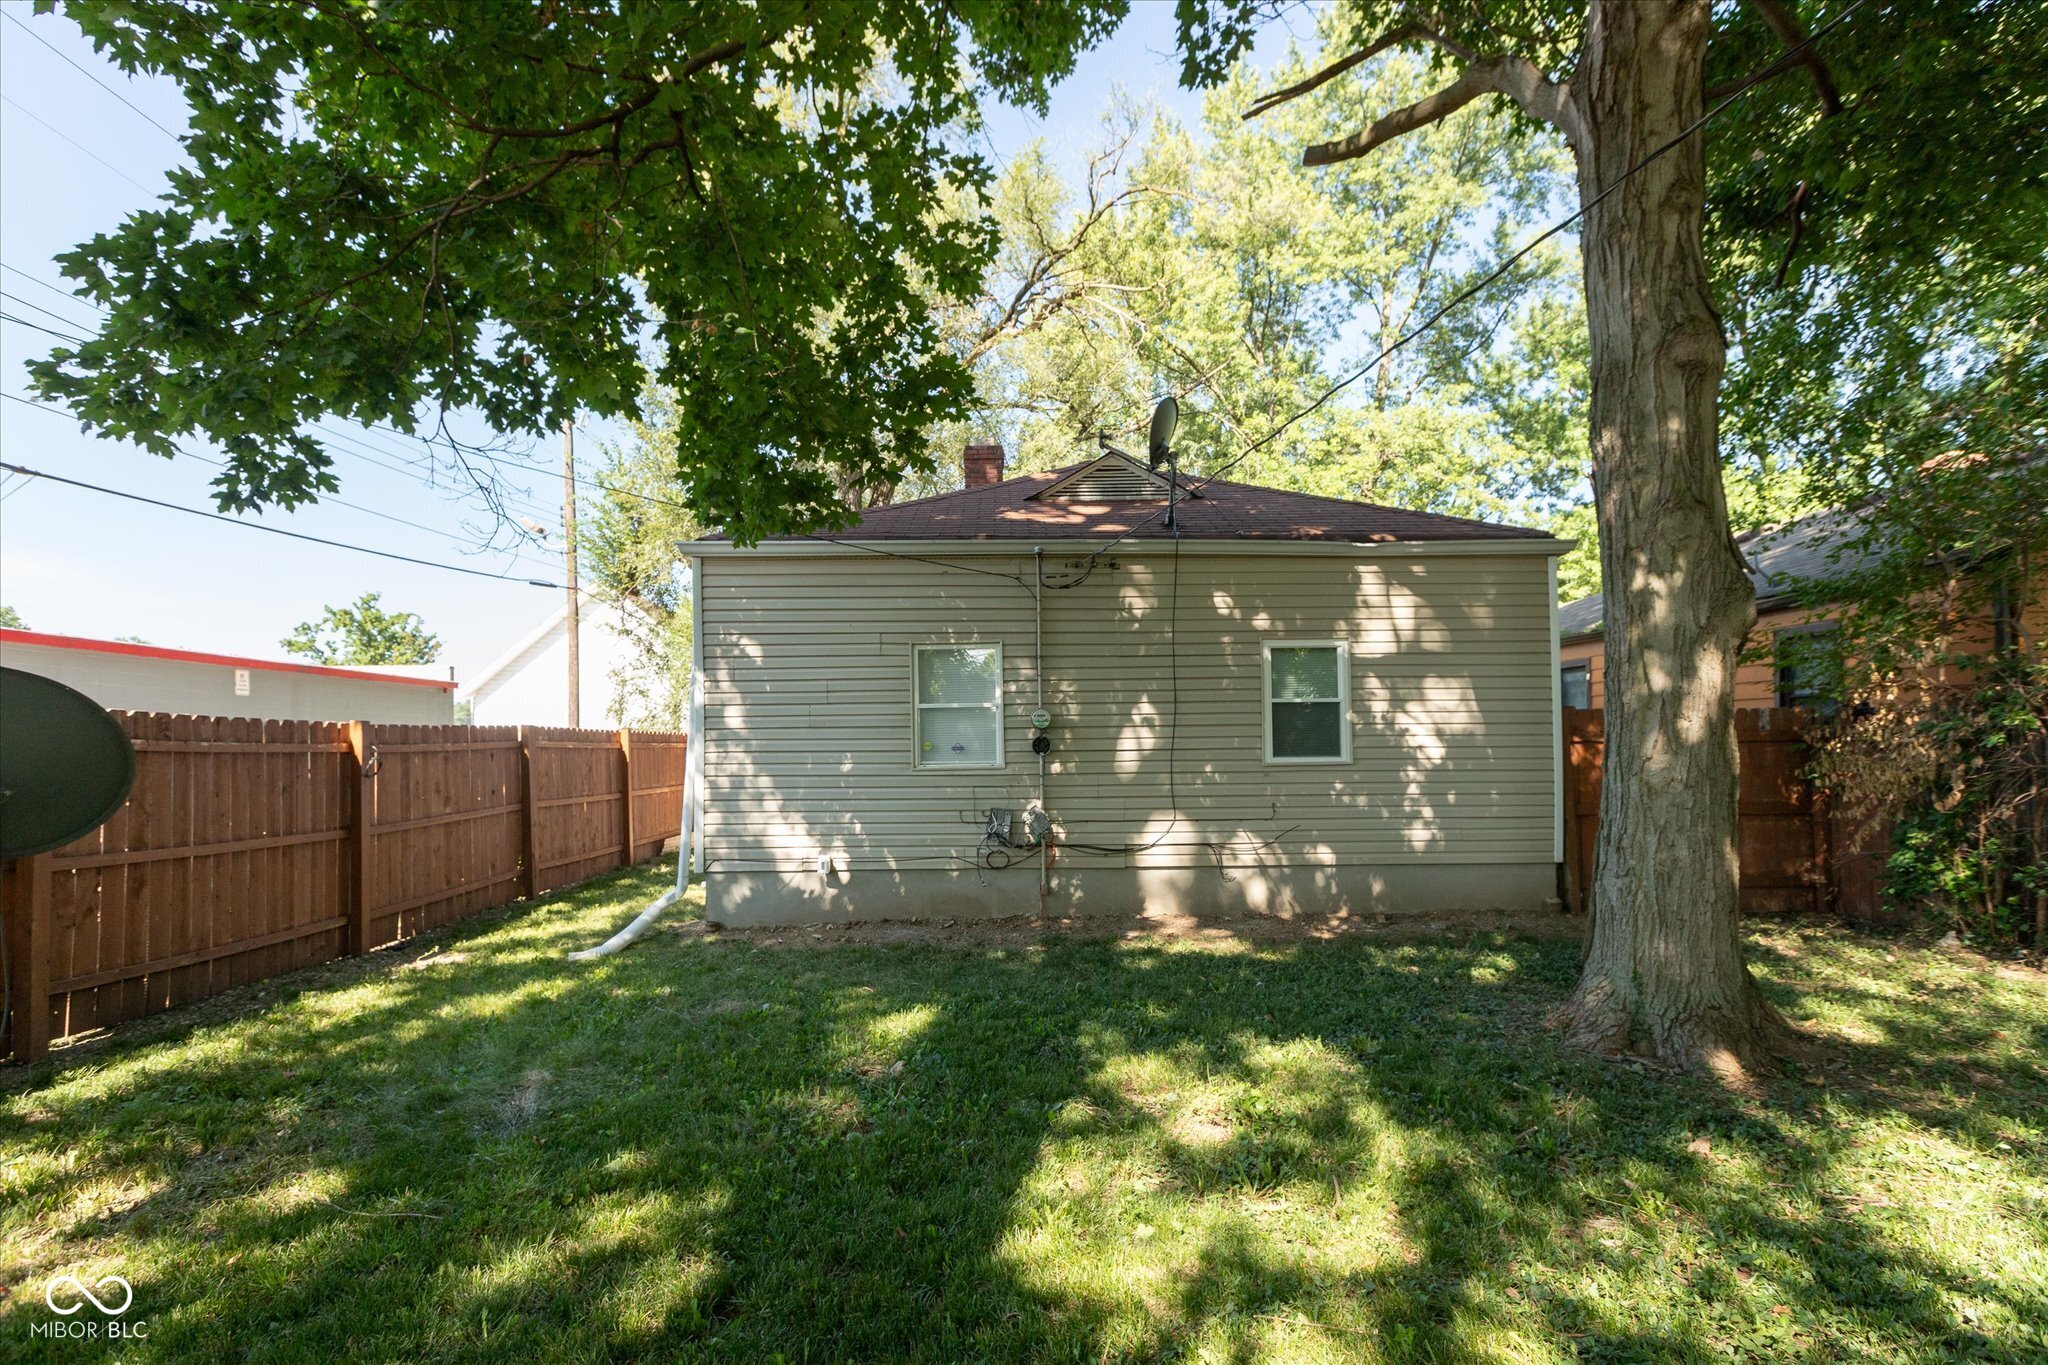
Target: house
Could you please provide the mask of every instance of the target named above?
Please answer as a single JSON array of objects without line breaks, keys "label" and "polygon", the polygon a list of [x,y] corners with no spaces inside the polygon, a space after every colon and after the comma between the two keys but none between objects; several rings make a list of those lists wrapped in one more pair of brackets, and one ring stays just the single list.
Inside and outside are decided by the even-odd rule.
[{"label": "house", "polygon": [[[1884,550],[1866,542],[1867,521],[1855,507],[1825,509],[1777,527],[1747,532],[1735,538],[1748,563],[1757,601],[1757,622],[1746,642],[1735,676],[1735,705],[1739,708],[1802,707],[1824,702],[1841,662],[1833,609],[1812,606],[1808,588],[1869,569]],[[1605,667],[1602,598],[1596,594],[1559,607],[1561,701],[1564,706],[1603,708]],[[1973,623],[1962,645],[1969,653],[1999,651],[2022,630],[2022,614],[2002,596],[1995,599],[1992,619]]]},{"label": "house", "polygon": [[[457,696],[458,703],[468,703],[471,724],[569,726],[567,619],[567,598],[462,687]],[[597,726],[619,718],[618,682],[634,652],[617,620],[618,608],[605,606],[586,592],[579,597],[578,659],[579,669],[578,725]]]},{"label": "house", "polygon": [[108,709],[261,719],[446,724],[453,720],[453,672],[440,665],[339,667],[243,657],[0,628],[0,665],[46,676],[74,688]]},{"label": "house", "polygon": [[683,545],[693,571],[692,780],[703,818],[696,856],[712,922],[737,925],[1021,914],[1240,912],[1329,915],[1537,906],[1555,894],[1561,811],[1554,591],[1556,557],[1570,546],[1541,532],[1219,481],[1180,481],[1115,451],[1054,471],[1002,479],[1000,446],[968,447],[963,491],[871,510],[842,534],[778,537],[744,549],[716,536]]}]

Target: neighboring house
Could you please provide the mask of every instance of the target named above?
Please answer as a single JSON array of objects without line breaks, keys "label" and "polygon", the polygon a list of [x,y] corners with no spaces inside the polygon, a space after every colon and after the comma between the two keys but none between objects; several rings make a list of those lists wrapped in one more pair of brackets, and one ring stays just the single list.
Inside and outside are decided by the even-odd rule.
[{"label": "neighboring house", "polygon": [[455,681],[444,665],[339,667],[241,657],[0,628],[0,665],[50,677],[79,691],[108,709],[264,719],[444,724],[452,722]]},{"label": "neighboring house", "polygon": [[[1806,605],[1805,588],[1866,569],[1883,550],[1861,543],[1867,523],[1853,507],[1820,511],[1777,527],[1748,532],[1735,538],[1749,564],[1759,618],[1746,642],[1735,676],[1735,705],[1739,708],[1800,707],[1826,703],[1841,662],[1833,609]],[[1605,702],[1603,600],[1598,594],[1560,606],[1560,692],[1564,706],[1602,708]],[[1971,627],[1983,633],[1963,642],[1971,651],[1999,649],[2019,628],[2020,616],[2001,597],[1991,619]]]},{"label": "neighboring house", "polygon": [[[711,921],[736,925],[983,915],[1235,911],[1320,915],[1537,906],[1555,894],[1561,806],[1554,600],[1555,558],[1570,546],[1541,532],[1223,482],[1183,481],[1168,528],[1166,477],[1115,451],[1065,469],[1002,480],[1000,447],[968,447],[965,490],[866,512],[855,527],[830,537],[777,537],[745,550],[715,536],[683,546],[694,571],[693,778],[703,815],[699,857]],[[1030,833],[1041,817],[1051,825],[1050,851]]]},{"label": "neighboring house", "polygon": [[[462,686],[456,701],[469,703],[471,724],[569,726],[568,687],[567,603],[566,598],[542,621]],[[632,657],[631,645],[613,625],[615,611],[585,593],[579,599],[578,649],[580,688],[577,724],[599,728],[613,718],[618,687],[615,678]]]}]

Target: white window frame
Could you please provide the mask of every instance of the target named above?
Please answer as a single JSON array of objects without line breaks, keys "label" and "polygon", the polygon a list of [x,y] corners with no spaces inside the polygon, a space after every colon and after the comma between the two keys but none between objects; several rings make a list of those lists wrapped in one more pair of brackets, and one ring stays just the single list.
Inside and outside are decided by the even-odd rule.
[{"label": "white window frame", "polygon": [[[1264,733],[1264,763],[1277,766],[1349,764],[1352,760],[1352,719],[1349,641],[1340,639],[1267,639],[1262,644],[1262,726]],[[1341,753],[1335,756],[1277,757],[1274,750],[1271,656],[1274,649],[1297,649],[1301,648],[1326,648],[1335,650],[1338,662],[1338,702],[1341,722],[1340,729]]]},{"label": "white window frame", "polygon": [[[1002,645],[1000,641],[937,641],[912,645],[909,663],[912,706],[912,767],[922,772],[983,771],[1001,769],[1007,767],[1007,746],[1005,704],[1005,680]],[[926,709],[967,709],[984,705],[980,703],[927,703],[922,700],[919,682],[919,657],[928,649],[993,649],[995,666],[995,688],[993,707],[996,717],[996,758],[991,763],[928,763],[924,761],[922,718]]]}]

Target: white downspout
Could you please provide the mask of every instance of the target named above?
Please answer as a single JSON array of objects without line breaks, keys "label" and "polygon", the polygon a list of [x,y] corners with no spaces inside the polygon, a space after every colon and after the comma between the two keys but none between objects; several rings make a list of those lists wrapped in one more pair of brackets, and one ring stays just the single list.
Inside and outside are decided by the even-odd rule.
[{"label": "white downspout", "polygon": [[570,961],[588,961],[615,954],[634,942],[685,894],[693,863],[701,878],[702,862],[700,809],[702,710],[701,567],[701,558],[691,558],[690,596],[692,624],[690,695],[686,733],[686,769],[681,798],[676,883],[614,935],[597,946],[567,954]]},{"label": "white downspout", "polygon": [[1549,606],[1549,653],[1551,730],[1553,863],[1560,865],[1565,861],[1564,786],[1566,780],[1561,689],[1561,638],[1558,593],[1558,557],[1551,555],[1546,557]]}]

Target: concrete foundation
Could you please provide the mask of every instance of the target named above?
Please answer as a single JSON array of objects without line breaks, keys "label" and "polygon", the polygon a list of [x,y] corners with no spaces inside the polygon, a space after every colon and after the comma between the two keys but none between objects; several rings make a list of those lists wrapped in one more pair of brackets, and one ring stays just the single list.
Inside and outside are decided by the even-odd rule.
[{"label": "concrete foundation", "polygon": [[[1071,867],[1055,870],[1041,907],[1047,916],[1183,916],[1260,914],[1315,918],[1499,910],[1539,910],[1556,895],[1556,868],[1551,862],[1487,864],[1422,863],[1294,868],[1233,868],[1226,882],[1212,865],[1165,868]],[[1015,917],[1040,913],[1039,876],[1036,864],[994,871],[932,869],[836,868],[831,874],[711,870],[705,878],[707,917],[714,924],[738,928],[807,924]]]}]

